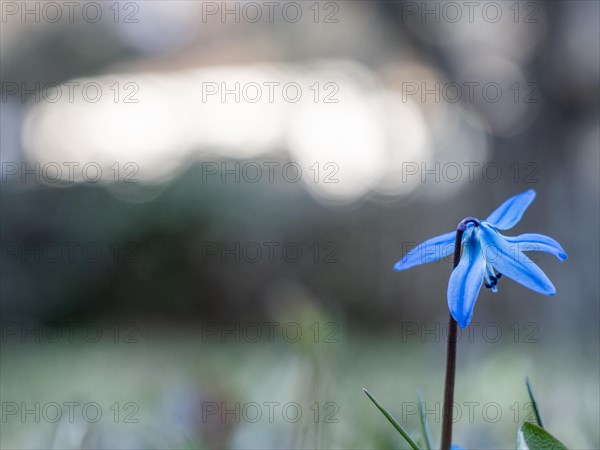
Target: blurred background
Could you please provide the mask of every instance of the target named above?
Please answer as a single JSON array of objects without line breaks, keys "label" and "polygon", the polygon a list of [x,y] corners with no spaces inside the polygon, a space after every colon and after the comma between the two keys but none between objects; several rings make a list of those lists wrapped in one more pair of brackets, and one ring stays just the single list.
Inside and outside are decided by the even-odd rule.
[{"label": "blurred background", "polygon": [[485,217],[508,196],[533,188],[539,196],[510,235],[536,231],[557,238],[570,256],[565,263],[539,252],[532,256],[557,286],[557,297],[544,297],[504,279],[497,294],[482,290],[470,329],[464,330],[458,347],[456,443],[469,448],[513,448],[518,424],[532,415],[523,379],[529,375],[540,401],[547,428],[570,448],[599,448],[599,149],[600,9],[597,1],[505,2],[315,1],[281,2],[150,1],[1,2],[0,206],[1,448],[405,448],[406,444],[360,390],[366,387],[419,437],[415,391],[422,389],[435,442],[439,441],[447,322],[446,290],[451,259],[397,274],[391,267],[416,243],[451,230],[465,216]]}]

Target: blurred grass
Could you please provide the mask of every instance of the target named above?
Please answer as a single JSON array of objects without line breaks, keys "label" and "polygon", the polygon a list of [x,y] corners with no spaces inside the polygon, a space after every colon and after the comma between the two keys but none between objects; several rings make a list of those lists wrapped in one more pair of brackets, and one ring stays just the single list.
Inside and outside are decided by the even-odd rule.
[{"label": "blurred grass", "polygon": [[[0,362],[2,402],[32,403],[99,402],[104,416],[95,424],[85,423],[77,413],[73,424],[64,419],[59,423],[35,422],[32,414],[25,423],[10,415],[2,426],[1,448],[9,448],[147,448],[407,448],[402,439],[365,396],[361,389],[366,386],[415,437],[420,436],[419,414],[414,412],[416,388],[423,389],[427,410],[439,409],[442,393],[445,342],[421,344],[419,339],[402,342],[400,335],[375,336],[344,328],[339,344],[314,344],[312,335],[304,334],[299,343],[203,343],[198,329],[175,330],[145,325],[138,343],[126,344],[106,340],[96,343],[3,343]],[[563,349],[560,361],[553,357],[554,349],[501,344],[460,342],[456,398],[463,412],[455,426],[456,443],[471,448],[512,448],[518,426],[513,415],[519,410],[520,421],[530,412],[523,376],[530,375],[549,431],[572,448],[598,448],[598,403],[597,362]],[[303,415],[296,424],[284,420],[276,407],[273,424],[268,421],[264,407],[262,419],[254,423],[242,420],[237,424],[230,414],[224,422],[215,416],[202,420],[203,402],[238,403],[299,402]],[[484,420],[482,407],[492,401],[501,406],[502,416],[495,422]],[[127,401],[139,404],[138,423],[122,423]],[[326,402],[333,402],[340,408],[333,416],[338,423],[324,423]],[[434,442],[439,440],[440,414],[428,414]],[[115,423],[110,405],[120,402],[120,423]],[[465,402],[480,402],[471,419]],[[316,424],[311,406],[319,402],[319,420]],[[488,416],[495,417],[495,408],[490,408]]]}]

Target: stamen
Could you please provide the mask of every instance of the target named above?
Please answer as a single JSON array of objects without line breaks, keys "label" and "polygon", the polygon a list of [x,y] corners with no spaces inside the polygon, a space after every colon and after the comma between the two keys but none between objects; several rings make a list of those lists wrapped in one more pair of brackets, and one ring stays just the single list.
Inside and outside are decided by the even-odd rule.
[{"label": "stamen", "polygon": [[485,278],[484,285],[487,288],[492,290],[492,292],[497,292],[497,288],[498,282],[502,276],[501,272],[495,275],[493,267],[489,264],[486,264],[486,266],[484,274]]},{"label": "stamen", "polygon": [[493,292],[497,292],[497,286],[499,281],[503,274],[499,273],[495,276],[491,277],[492,279],[492,284],[491,282]]}]

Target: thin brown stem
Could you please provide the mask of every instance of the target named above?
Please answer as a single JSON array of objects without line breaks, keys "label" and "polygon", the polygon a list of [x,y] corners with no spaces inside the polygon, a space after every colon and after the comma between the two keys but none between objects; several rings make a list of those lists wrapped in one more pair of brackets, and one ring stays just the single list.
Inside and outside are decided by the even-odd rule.
[{"label": "thin brown stem", "polygon": [[[450,450],[452,443],[453,410],[456,364],[457,342],[457,322],[450,313],[449,322],[449,327],[446,368],[444,397],[441,450]],[[454,263],[453,267],[456,268],[460,262],[461,252],[461,244],[464,228],[459,225],[456,234],[454,257]]]}]

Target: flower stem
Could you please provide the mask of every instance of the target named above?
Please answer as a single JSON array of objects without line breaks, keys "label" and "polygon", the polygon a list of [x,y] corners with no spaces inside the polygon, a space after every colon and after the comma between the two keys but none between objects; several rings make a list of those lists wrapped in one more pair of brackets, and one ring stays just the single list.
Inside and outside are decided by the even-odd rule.
[{"label": "flower stem", "polygon": [[[450,450],[452,443],[452,435],[454,392],[456,364],[457,338],[457,322],[450,313],[449,320],[449,327],[446,368],[444,396],[441,450]],[[466,227],[458,226],[456,236],[453,267],[456,268],[460,261],[462,236]]]}]

